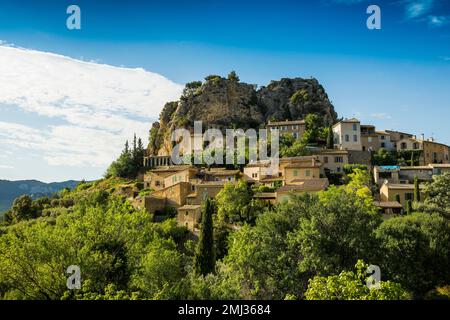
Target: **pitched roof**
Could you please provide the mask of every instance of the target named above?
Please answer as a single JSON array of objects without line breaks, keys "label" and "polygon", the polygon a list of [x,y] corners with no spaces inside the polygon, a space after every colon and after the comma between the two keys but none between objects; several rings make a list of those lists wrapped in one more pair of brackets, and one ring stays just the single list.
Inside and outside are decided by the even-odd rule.
[{"label": "pitched roof", "polygon": [[258,192],[260,193],[256,193],[252,196],[255,198],[269,199],[276,198],[276,193],[274,192]]},{"label": "pitched roof", "polygon": [[316,179],[298,179],[291,181],[297,183],[298,184],[292,185],[286,185],[279,188],[276,192],[279,193],[287,192],[292,191],[315,191],[324,190],[329,184],[328,179],[326,178],[320,178]]},{"label": "pitched roof", "polygon": [[305,124],[305,120],[287,120],[283,121],[269,121],[267,125],[268,126],[285,125],[292,125]]},{"label": "pitched roof", "polygon": [[374,201],[375,206],[382,208],[403,208],[403,207],[399,202],[395,201],[388,201],[384,202],[380,201]]},{"label": "pitched roof", "polygon": [[236,169],[229,170],[225,168],[211,168],[210,170],[206,170],[202,171],[204,174],[216,176],[221,176],[236,175],[240,173],[240,170]]},{"label": "pitched roof", "polygon": [[450,164],[436,164],[433,163],[428,165],[428,166],[432,167],[435,168],[433,167],[440,168],[450,168]]}]

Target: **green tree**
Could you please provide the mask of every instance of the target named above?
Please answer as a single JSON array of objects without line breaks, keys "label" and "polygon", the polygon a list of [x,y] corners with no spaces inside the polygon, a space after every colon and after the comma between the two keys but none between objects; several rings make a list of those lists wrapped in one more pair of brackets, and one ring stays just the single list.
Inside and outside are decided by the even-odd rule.
[{"label": "green tree", "polygon": [[245,181],[241,180],[237,184],[227,183],[221,191],[217,195],[215,198],[217,204],[218,214],[218,220],[228,223],[235,223],[246,222],[253,223],[255,220],[258,213],[255,207],[255,203],[252,200],[252,192]]},{"label": "green tree", "polygon": [[334,149],[334,140],[332,126],[330,126],[328,128],[326,144],[327,142],[327,148],[330,149]]},{"label": "green tree", "polygon": [[22,195],[14,200],[10,213],[13,222],[18,222],[22,220],[26,220],[36,218],[38,214],[38,210],[34,204],[32,198],[28,195]]},{"label": "green tree", "polygon": [[214,272],[215,260],[214,231],[213,233],[213,221],[214,205],[211,199],[209,198],[205,201],[202,214],[202,218],[201,229],[198,243],[196,248],[195,257],[194,263],[196,272],[199,274],[206,275],[210,273]]},{"label": "green tree", "polygon": [[414,202],[419,202],[421,201],[420,196],[420,190],[419,183],[417,175],[415,175],[414,178]]},{"label": "green tree", "polygon": [[228,80],[235,82],[239,82],[240,80],[235,71],[231,71],[228,75]]},{"label": "green tree", "polygon": [[349,191],[345,188],[332,187],[326,191],[319,193],[318,200],[309,207],[307,217],[301,220],[300,228],[292,234],[293,243],[297,246],[303,257],[298,266],[305,271],[311,271],[315,273],[332,274],[338,270],[351,268],[359,258],[369,259],[375,248],[375,240],[372,233],[382,221],[373,203],[368,203],[367,199]]},{"label": "green tree", "polygon": [[415,213],[410,215],[396,217],[384,221],[377,229],[375,233],[379,248],[379,257],[377,262],[386,278],[399,283],[406,289],[412,291],[419,297],[437,286],[444,285],[450,283],[450,243],[450,225],[448,220],[436,214]]},{"label": "green tree", "polygon": [[303,138],[309,143],[315,143],[319,142],[320,139],[323,138],[323,130],[324,126],[323,119],[319,114],[311,113],[306,115],[305,120],[305,131],[303,135]]},{"label": "green tree", "polygon": [[351,271],[344,271],[339,274],[326,277],[317,276],[310,280],[308,288],[305,294],[306,300],[402,300],[409,299],[410,295],[397,283],[389,281],[382,281],[378,282],[379,288],[369,288],[367,285],[368,274],[366,272],[368,265],[361,260],[356,263],[356,273]]},{"label": "green tree", "polygon": [[373,164],[376,165],[395,165],[397,164],[395,160],[392,156],[386,149],[382,148],[380,148],[373,156]]},{"label": "green tree", "polygon": [[407,200],[406,205],[406,214],[408,215],[412,214],[412,202],[411,200]]},{"label": "green tree", "polygon": [[450,212],[450,173],[445,173],[441,175],[433,175],[433,179],[430,183],[426,183],[423,188],[424,193],[428,196],[426,198],[424,201],[425,204],[445,211]]}]

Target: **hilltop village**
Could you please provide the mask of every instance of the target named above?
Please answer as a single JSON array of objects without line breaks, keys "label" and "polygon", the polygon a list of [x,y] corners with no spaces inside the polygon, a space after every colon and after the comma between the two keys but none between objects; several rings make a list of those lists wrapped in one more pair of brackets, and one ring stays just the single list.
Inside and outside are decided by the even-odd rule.
[{"label": "hilltop village", "polygon": [[[145,172],[141,177],[144,189],[152,191],[149,195],[139,196],[139,190],[132,186],[123,185],[122,189],[137,206],[144,207],[150,213],[164,212],[169,207],[177,211],[177,221],[192,231],[197,231],[201,217],[201,204],[207,198],[213,198],[228,184],[235,184],[242,180],[255,189],[262,191],[253,193],[253,198],[273,205],[288,200],[293,195],[307,192],[314,193],[326,189],[332,184],[340,184],[353,167],[364,168],[371,173],[376,188],[373,192],[375,203],[381,214],[387,217],[403,213],[407,208],[408,201],[412,201],[414,190],[414,179],[424,182],[431,180],[433,175],[450,172],[450,147],[432,139],[418,138],[413,134],[389,130],[378,130],[372,125],[361,124],[357,118],[341,120],[331,126],[333,139],[333,149],[323,146],[312,146],[308,148],[309,155],[280,158],[278,175],[274,176],[268,173],[269,161],[258,161],[247,164],[240,169],[232,169],[225,167],[209,167],[198,165],[172,165],[170,155],[148,155],[144,156]],[[305,120],[286,120],[284,121],[269,121],[266,125],[267,130],[279,129],[280,135],[300,140],[306,131]],[[399,165],[379,165],[377,159],[378,154],[407,154],[409,158],[400,160]]]},{"label": "hilltop village", "polygon": [[[371,193],[380,212],[386,218],[407,212],[414,197],[415,185],[432,180],[433,175],[450,172],[450,147],[431,138],[393,130],[379,130],[372,125],[362,124],[355,118],[339,118],[324,89],[316,79],[283,78],[257,90],[256,86],[241,82],[233,71],[225,78],[214,75],[205,78],[205,82],[195,81],[187,84],[179,101],[166,103],[161,113],[159,121],[152,124],[149,144],[143,155],[143,168],[138,176],[139,188],[134,184],[122,185],[121,190],[135,206],[154,214],[172,212],[180,224],[192,231],[198,231],[204,199],[216,197],[227,184],[237,184],[243,180],[252,191],[252,199],[270,206],[287,201],[295,194],[320,192],[332,185],[343,185],[355,168],[366,170],[371,176]],[[189,130],[194,140],[193,123],[198,120],[205,122],[208,128],[216,128],[223,132],[229,128],[252,128],[265,129],[268,135],[272,130],[278,130],[280,137],[280,149],[285,145],[291,146],[287,153],[281,150],[277,174],[272,176],[268,161],[255,161],[233,166],[175,165],[171,162],[172,143],[169,138],[174,130],[181,127]]]}]

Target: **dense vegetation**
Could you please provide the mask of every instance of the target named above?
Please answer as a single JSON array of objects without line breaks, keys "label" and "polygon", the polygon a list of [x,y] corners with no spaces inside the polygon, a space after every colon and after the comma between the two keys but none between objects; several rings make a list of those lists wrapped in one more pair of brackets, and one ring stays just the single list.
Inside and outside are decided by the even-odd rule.
[{"label": "dense vegetation", "polygon": [[[0,297],[4,299],[406,299],[414,297],[442,297],[448,295],[450,278],[450,224],[444,213],[449,211],[448,190],[450,175],[436,176],[433,182],[427,186],[428,197],[420,203],[414,203],[414,211],[424,210],[383,221],[372,202],[370,177],[364,168],[352,168],[347,184],[315,194],[294,195],[291,200],[273,207],[254,202],[251,197],[253,190],[242,182],[236,185],[227,185],[214,200],[210,199],[204,203],[202,226],[199,240],[193,240],[184,227],[179,227],[173,218],[156,222],[153,216],[131,205],[120,193],[119,185],[131,182],[124,179],[110,178],[91,183],[83,183],[71,191],[65,190],[51,198],[32,201],[23,197],[17,200],[9,215],[11,219],[0,228]],[[370,263],[381,268],[381,280],[379,289],[370,289],[365,285],[368,275],[365,270]],[[82,284],[80,289],[69,290],[66,285],[69,274],[65,271],[72,265],[79,265],[81,272]],[[441,206],[441,211],[432,212],[436,206]]]}]

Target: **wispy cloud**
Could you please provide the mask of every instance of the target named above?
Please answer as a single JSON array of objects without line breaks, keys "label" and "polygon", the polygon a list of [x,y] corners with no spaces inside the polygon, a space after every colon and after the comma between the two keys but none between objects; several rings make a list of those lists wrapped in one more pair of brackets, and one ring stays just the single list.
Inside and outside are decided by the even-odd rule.
[{"label": "wispy cloud", "polygon": [[387,113],[373,113],[369,115],[372,118],[381,119],[379,120],[391,119],[391,115],[390,115]]},{"label": "wispy cloud", "polygon": [[0,169],[13,169],[14,167],[13,166],[5,165],[0,164]]},{"label": "wispy cloud", "polygon": [[449,23],[450,22],[450,18],[447,16],[437,16],[431,15],[427,17],[429,25],[435,27],[440,27]]},{"label": "wispy cloud", "polygon": [[432,9],[436,1],[432,0],[406,0],[405,3],[405,15],[407,19],[414,19],[422,16],[429,13]]},{"label": "wispy cloud", "polygon": [[[120,68],[108,65],[82,61],[59,55],[7,46],[0,46],[0,105],[12,106],[36,117],[35,123],[25,125],[19,117],[9,121],[0,121],[0,144],[16,151],[7,158],[16,158],[18,152],[36,152],[51,165],[80,166],[93,166],[106,167],[120,151],[125,140],[131,137],[134,132],[145,139],[148,135],[151,121],[157,118],[165,102],[178,99],[183,87],[158,74],[139,69]],[[42,119],[54,119],[47,125],[42,125]]]}]

